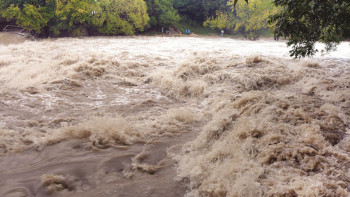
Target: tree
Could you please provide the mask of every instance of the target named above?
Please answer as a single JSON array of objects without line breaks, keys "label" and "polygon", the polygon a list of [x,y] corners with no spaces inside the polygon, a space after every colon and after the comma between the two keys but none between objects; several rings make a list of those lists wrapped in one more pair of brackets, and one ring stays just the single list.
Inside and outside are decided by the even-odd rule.
[{"label": "tree", "polygon": [[230,8],[227,4],[228,0],[174,0],[174,8],[176,8],[180,14],[182,16],[186,18],[187,22],[194,21],[200,24],[202,24],[208,17],[212,17],[215,16],[217,11],[222,11],[227,10],[229,12]]},{"label": "tree", "polygon": [[52,34],[56,36],[61,35],[68,35],[79,36],[97,32],[110,35],[120,34],[131,35],[138,31],[143,31],[148,24],[149,18],[147,11],[146,3],[142,0],[30,0],[0,0],[0,16],[10,20],[15,20],[18,25],[22,26],[28,30],[47,35]]},{"label": "tree", "polygon": [[276,13],[277,9],[274,5],[272,0],[250,0],[248,5],[245,1],[237,1],[232,0],[227,4],[231,7],[231,11],[227,12],[217,12],[217,16],[209,19],[205,21],[204,25],[212,28],[227,29],[232,29],[239,32],[246,37],[250,39],[254,39],[258,37],[260,31],[266,29],[271,28],[274,26],[268,23],[268,19],[270,15]]},{"label": "tree", "polygon": [[33,31],[39,34],[44,26],[45,27],[49,21],[53,18],[53,14],[54,10],[52,10],[50,6],[45,6],[54,3],[54,0],[41,0],[31,1],[31,3],[27,3],[27,1],[23,0],[4,0],[0,2],[0,6],[1,16],[9,20],[15,20],[17,24],[21,26],[30,31]]},{"label": "tree", "polygon": [[173,8],[173,1],[169,0],[146,0],[146,2],[148,10],[147,10],[150,17],[150,25],[153,26],[168,26],[176,24],[180,19],[180,17],[176,9]]},{"label": "tree", "polygon": [[226,4],[228,4],[228,0],[204,0],[203,3],[204,11],[204,15],[205,19],[216,16],[217,12],[229,12],[231,9],[231,7]]},{"label": "tree", "polygon": [[174,8],[177,9],[178,13],[181,15],[182,19],[185,19],[187,23],[194,21],[201,23],[204,19],[203,14],[204,10],[203,5],[203,0],[174,0]]},{"label": "tree", "polygon": [[275,33],[278,37],[282,36],[288,38],[287,45],[293,47],[289,54],[295,58],[315,55],[317,51],[314,46],[318,40],[326,45],[325,50],[328,51],[335,49],[336,45],[340,43],[344,38],[346,30],[349,26],[350,22],[350,0],[274,0],[275,5],[282,7],[281,11],[273,16],[270,21],[272,23],[276,23]]},{"label": "tree", "polygon": [[62,30],[70,32],[74,36],[79,36],[87,34],[87,30],[89,23],[92,19],[93,15],[93,11],[96,5],[96,0],[56,0],[56,9],[55,14],[58,19],[57,24],[51,27],[51,31],[53,31],[55,35],[59,35]]},{"label": "tree", "polygon": [[146,26],[147,26],[149,21],[149,17],[147,13],[147,6],[144,0],[99,0],[97,10],[94,10],[94,16],[92,20],[93,26],[97,28],[98,32],[111,35],[121,34],[128,35],[133,35],[137,31],[143,31]]}]

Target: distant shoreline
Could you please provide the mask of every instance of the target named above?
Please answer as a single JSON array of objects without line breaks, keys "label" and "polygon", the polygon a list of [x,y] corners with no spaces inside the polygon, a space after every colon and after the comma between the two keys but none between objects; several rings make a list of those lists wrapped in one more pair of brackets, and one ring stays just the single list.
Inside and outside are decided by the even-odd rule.
[{"label": "distant shoreline", "polygon": [[[43,37],[38,37],[33,40],[42,40],[53,39],[53,40],[57,39],[72,38],[82,39],[87,38],[127,38],[150,37],[163,37],[186,38],[186,37],[193,38],[201,38],[224,39],[244,40],[251,41],[269,41],[284,42],[287,40],[283,38],[281,38],[278,40],[274,40],[274,38],[269,36],[262,36],[255,40],[251,40],[241,36],[229,34],[222,37],[219,35],[199,35],[194,33],[188,34],[190,35],[184,34],[172,34],[168,35],[164,34],[160,34],[140,33],[142,34],[138,34],[130,36],[119,35],[113,36],[102,35],[86,36],[82,36],[78,37],[70,36],[48,37],[47,38]],[[12,33],[4,32],[0,32],[0,45],[18,44],[21,43],[31,39]],[[350,42],[350,39],[345,39],[345,40],[341,42]]]}]

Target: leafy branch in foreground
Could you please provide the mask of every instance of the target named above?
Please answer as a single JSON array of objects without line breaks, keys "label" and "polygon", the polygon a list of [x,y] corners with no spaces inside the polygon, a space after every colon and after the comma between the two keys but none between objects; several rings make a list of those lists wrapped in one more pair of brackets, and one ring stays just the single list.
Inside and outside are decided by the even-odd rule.
[{"label": "leafy branch in foreground", "polygon": [[287,37],[288,39],[287,45],[293,47],[289,54],[297,58],[314,55],[318,51],[315,47],[315,44],[318,40],[326,45],[325,50],[327,51],[334,50],[339,43],[344,39],[344,35],[345,30],[350,23],[350,0],[274,0],[275,5],[281,7],[281,11],[270,18],[270,23],[276,23],[275,32],[276,37]]}]

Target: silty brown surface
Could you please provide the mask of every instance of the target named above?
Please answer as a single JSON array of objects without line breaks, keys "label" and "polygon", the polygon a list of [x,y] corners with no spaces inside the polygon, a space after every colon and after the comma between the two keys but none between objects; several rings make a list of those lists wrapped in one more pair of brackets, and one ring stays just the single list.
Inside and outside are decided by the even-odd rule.
[{"label": "silty brown surface", "polygon": [[338,52],[308,60],[292,60],[288,58],[288,50],[283,42],[260,41],[254,42],[214,38],[115,37],[111,38],[82,38],[50,39],[5,46],[0,44],[0,113],[0,177],[0,196],[227,196],[328,195],[332,196],[348,195],[350,175],[348,171],[349,155],[350,60],[344,54],[350,50],[347,42],[340,46]]}]

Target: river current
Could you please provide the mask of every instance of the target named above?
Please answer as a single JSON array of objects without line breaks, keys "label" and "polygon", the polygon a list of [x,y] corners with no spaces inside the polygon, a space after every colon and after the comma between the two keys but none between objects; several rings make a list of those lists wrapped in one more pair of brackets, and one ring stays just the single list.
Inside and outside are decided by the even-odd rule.
[{"label": "river current", "polygon": [[0,196],[7,197],[34,196],[68,196],[81,197],[92,196],[301,196],[350,196],[350,47],[348,42],[342,43],[335,52],[304,59],[291,59],[284,41],[263,40],[253,41],[214,37],[135,37],[104,37],[47,39],[14,43],[8,38],[0,46]]}]

